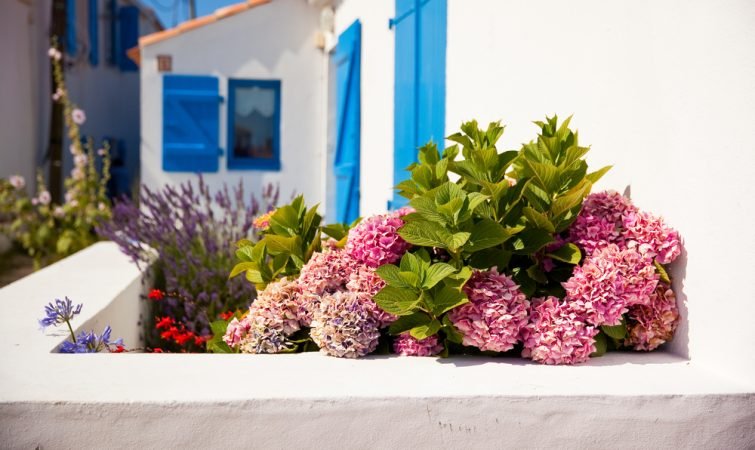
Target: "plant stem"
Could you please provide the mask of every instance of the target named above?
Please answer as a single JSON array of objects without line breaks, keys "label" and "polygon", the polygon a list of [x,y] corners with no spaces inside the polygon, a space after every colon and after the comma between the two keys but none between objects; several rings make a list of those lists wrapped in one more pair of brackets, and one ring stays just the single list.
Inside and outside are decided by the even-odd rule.
[{"label": "plant stem", "polygon": [[71,339],[75,345],[76,341],[75,335],[69,320],[66,320],[66,323],[69,329],[71,335]]}]

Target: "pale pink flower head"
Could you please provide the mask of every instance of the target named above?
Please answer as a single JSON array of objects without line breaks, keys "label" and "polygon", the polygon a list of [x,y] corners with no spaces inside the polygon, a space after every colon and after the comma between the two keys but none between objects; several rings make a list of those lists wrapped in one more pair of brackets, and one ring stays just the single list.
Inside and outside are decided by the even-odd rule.
[{"label": "pale pink flower head", "polygon": [[74,162],[75,166],[80,167],[84,166],[86,165],[88,161],[88,157],[86,154],[82,153],[74,156]]},{"label": "pale pink flower head", "polygon": [[47,190],[43,191],[39,194],[38,199],[39,203],[43,205],[49,205],[51,201],[51,195]]},{"label": "pale pink flower head", "polygon": [[57,49],[53,47],[51,47],[48,51],[48,56],[52,59],[57,60],[61,60],[62,56],[61,52]]},{"label": "pale pink flower head", "polygon": [[86,119],[86,115],[84,111],[78,108],[74,109],[71,114],[71,117],[74,123],[78,125],[82,125],[85,123]]},{"label": "pale pink flower head", "polygon": [[312,320],[314,312],[318,309],[321,296],[339,291],[345,291],[355,265],[358,265],[342,250],[329,250],[324,252],[316,252],[302,268],[297,283],[301,291],[300,304],[302,314],[301,321],[307,327]]},{"label": "pale pink flower head", "polygon": [[76,180],[80,180],[84,179],[85,175],[85,174],[84,170],[80,167],[74,167],[74,168],[71,172],[71,174],[72,178]]},{"label": "pale pink flower head", "polygon": [[16,189],[19,190],[24,188],[25,186],[25,180],[23,176],[17,175],[11,175],[8,180],[11,186]]},{"label": "pale pink flower head", "polygon": [[622,234],[623,219],[625,214],[638,211],[629,199],[614,191],[606,191],[591,194],[587,197],[577,218],[569,230],[569,241],[575,243],[583,249],[586,255],[593,253],[596,249],[604,247],[608,244],[613,243],[623,247],[625,239]]},{"label": "pale pink flower head", "polygon": [[669,286],[660,282],[648,305],[638,305],[630,307],[627,316],[627,322],[628,336],[625,340],[625,345],[639,351],[652,351],[662,344],[671,340],[679,323],[680,318],[674,293]]},{"label": "pale pink flower head", "polygon": [[225,343],[231,347],[238,347],[247,336],[252,326],[245,316],[240,322],[237,318],[233,318],[228,324],[225,335],[222,338]]},{"label": "pale pink flower head", "polygon": [[100,156],[105,156],[107,154],[107,150],[106,152],[105,148],[100,148],[97,150],[97,154]]},{"label": "pale pink flower head", "polygon": [[566,299],[572,308],[585,318],[588,323],[597,326],[620,324],[622,315],[633,305],[649,303],[651,295],[657,286],[659,277],[650,259],[633,249],[620,250],[616,244],[610,244],[586,258],[581,266],[575,266],[572,277],[562,284],[566,291]]},{"label": "pale pink flower head", "polygon": [[[374,304],[372,299],[386,284],[376,273],[376,269],[362,264],[359,264],[354,267],[349,276],[349,280],[346,285],[347,291],[366,295]],[[395,321],[398,317],[384,311],[375,305],[376,312],[381,328],[389,325]]]},{"label": "pale pink flower head", "polygon": [[80,153],[78,147],[73,143],[72,142],[69,146],[69,152],[74,156]]},{"label": "pale pink flower head", "polygon": [[518,285],[509,277],[500,273],[494,268],[489,271],[475,271],[463,289],[470,301],[454,309],[449,314],[449,318],[454,325],[464,336],[463,341],[464,345],[476,347],[485,351],[505,352],[513,348],[518,341],[521,329],[527,324],[529,302],[520,290]]},{"label": "pale pink flower head", "polygon": [[300,292],[297,283],[285,279],[268,284],[251,305],[245,320],[249,323],[247,333],[239,343],[241,351],[247,353],[278,353],[293,350],[294,344],[287,338],[292,334],[300,329],[298,296]]},{"label": "pale pink flower head", "polygon": [[377,347],[380,334],[379,329],[380,323],[376,315],[376,308],[366,295],[340,291],[323,296],[312,321],[310,335],[313,340],[325,354],[338,357],[353,358],[364,356],[374,351]]},{"label": "pale pink flower head", "polygon": [[64,208],[60,206],[56,206],[53,211],[53,213],[54,217],[59,218],[59,219],[64,217],[65,216],[65,212]]},{"label": "pale pink flower head", "polygon": [[643,212],[630,212],[623,217],[623,225],[625,238],[627,242],[627,246],[635,247],[642,253],[657,260],[661,264],[667,264],[672,262],[681,252],[681,245],[678,232],[668,227],[665,223],[662,218]]},{"label": "pale pink flower head", "polygon": [[444,348],[437,335],[430,336],[422,340],[418,340],[411,336],[408,331],[395,337],[393,344],[393,349],[395,353],[404,356],[416,356],[420,357],[435,356],[439,354]]},{"label": "pale pink flower head", "polygon": [[410,244],[398,235],[398,231],[404,224],[402,217],[413,210],[407,208],[403,208],[390,214],[378,215],[366,218],[349,231],[348,240],[345,251],[355,260],[371,267],[378,267],[384,264],[396,263],[409,248]]},{"label": "pale pink flower head", "polygon": [[555,296],[545,298],[533,298],[529,316],[529,323],[522,331],[522,337],[524,345],[522,356],[538,362],[551,365],[570,364],[575,364],[587,361],[592,353],[596,351],[595,340],[598,330],[584,322],[578,312],[574,311],[569,303],[561,302]]}]

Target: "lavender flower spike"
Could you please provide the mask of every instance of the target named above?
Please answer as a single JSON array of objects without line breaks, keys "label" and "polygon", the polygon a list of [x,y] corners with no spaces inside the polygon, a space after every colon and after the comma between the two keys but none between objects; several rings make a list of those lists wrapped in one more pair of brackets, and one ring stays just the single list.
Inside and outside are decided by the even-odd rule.
[{"label": "lavender flower spike", "polygon": [[64,301],[56,298],[54,305],[52,302],[45,306],[45,317],[39,320],[40,326],[44,329],[49,326],[57,325],[65,323],[73,319],[73,317],[81,312],[83,304],[73,305],[72,301],[67,296]]}]

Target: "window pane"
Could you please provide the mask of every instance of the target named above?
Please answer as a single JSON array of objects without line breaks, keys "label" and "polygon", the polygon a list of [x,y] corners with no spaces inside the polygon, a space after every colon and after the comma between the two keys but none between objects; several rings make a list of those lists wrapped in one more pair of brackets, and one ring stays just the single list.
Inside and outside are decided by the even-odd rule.
[{"label": "window pane", "polygon": [[236,87],[233,94],[235,97],[233,155],[237,158],[274,159],[274,154],[275,100],[275,90],[271,88],[255,87]]}]

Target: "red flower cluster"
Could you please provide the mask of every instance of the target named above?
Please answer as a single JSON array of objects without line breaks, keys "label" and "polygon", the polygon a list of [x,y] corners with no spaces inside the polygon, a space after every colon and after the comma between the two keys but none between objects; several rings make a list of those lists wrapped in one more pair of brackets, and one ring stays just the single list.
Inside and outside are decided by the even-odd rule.
[{"label": "red flower cluster", "polygon": [[160,301],[164,299],[164,294],[161,290],[157,289],[153,289],[149,292],[148,297],[149,299],[155,301]]},{"label": "red flower cluster", "polygon": [[233,311],[226,311],[228,312],[221,313],[219,314],[219,318],[226,321],[230,319],[234,316],[235,312]]},{"label": "red flower cluster", "polygon": [[176,323],[172,317],[167,316],[160,318],[159,317],[155,327],[160,330],[165,330],[159,335],[166,340],[172,340],[177,344],[182,346],[191,341],[196,345],[201,345],[209,338],[204,336],[198,336],[193,332],[189,330],[181,323]]}]

